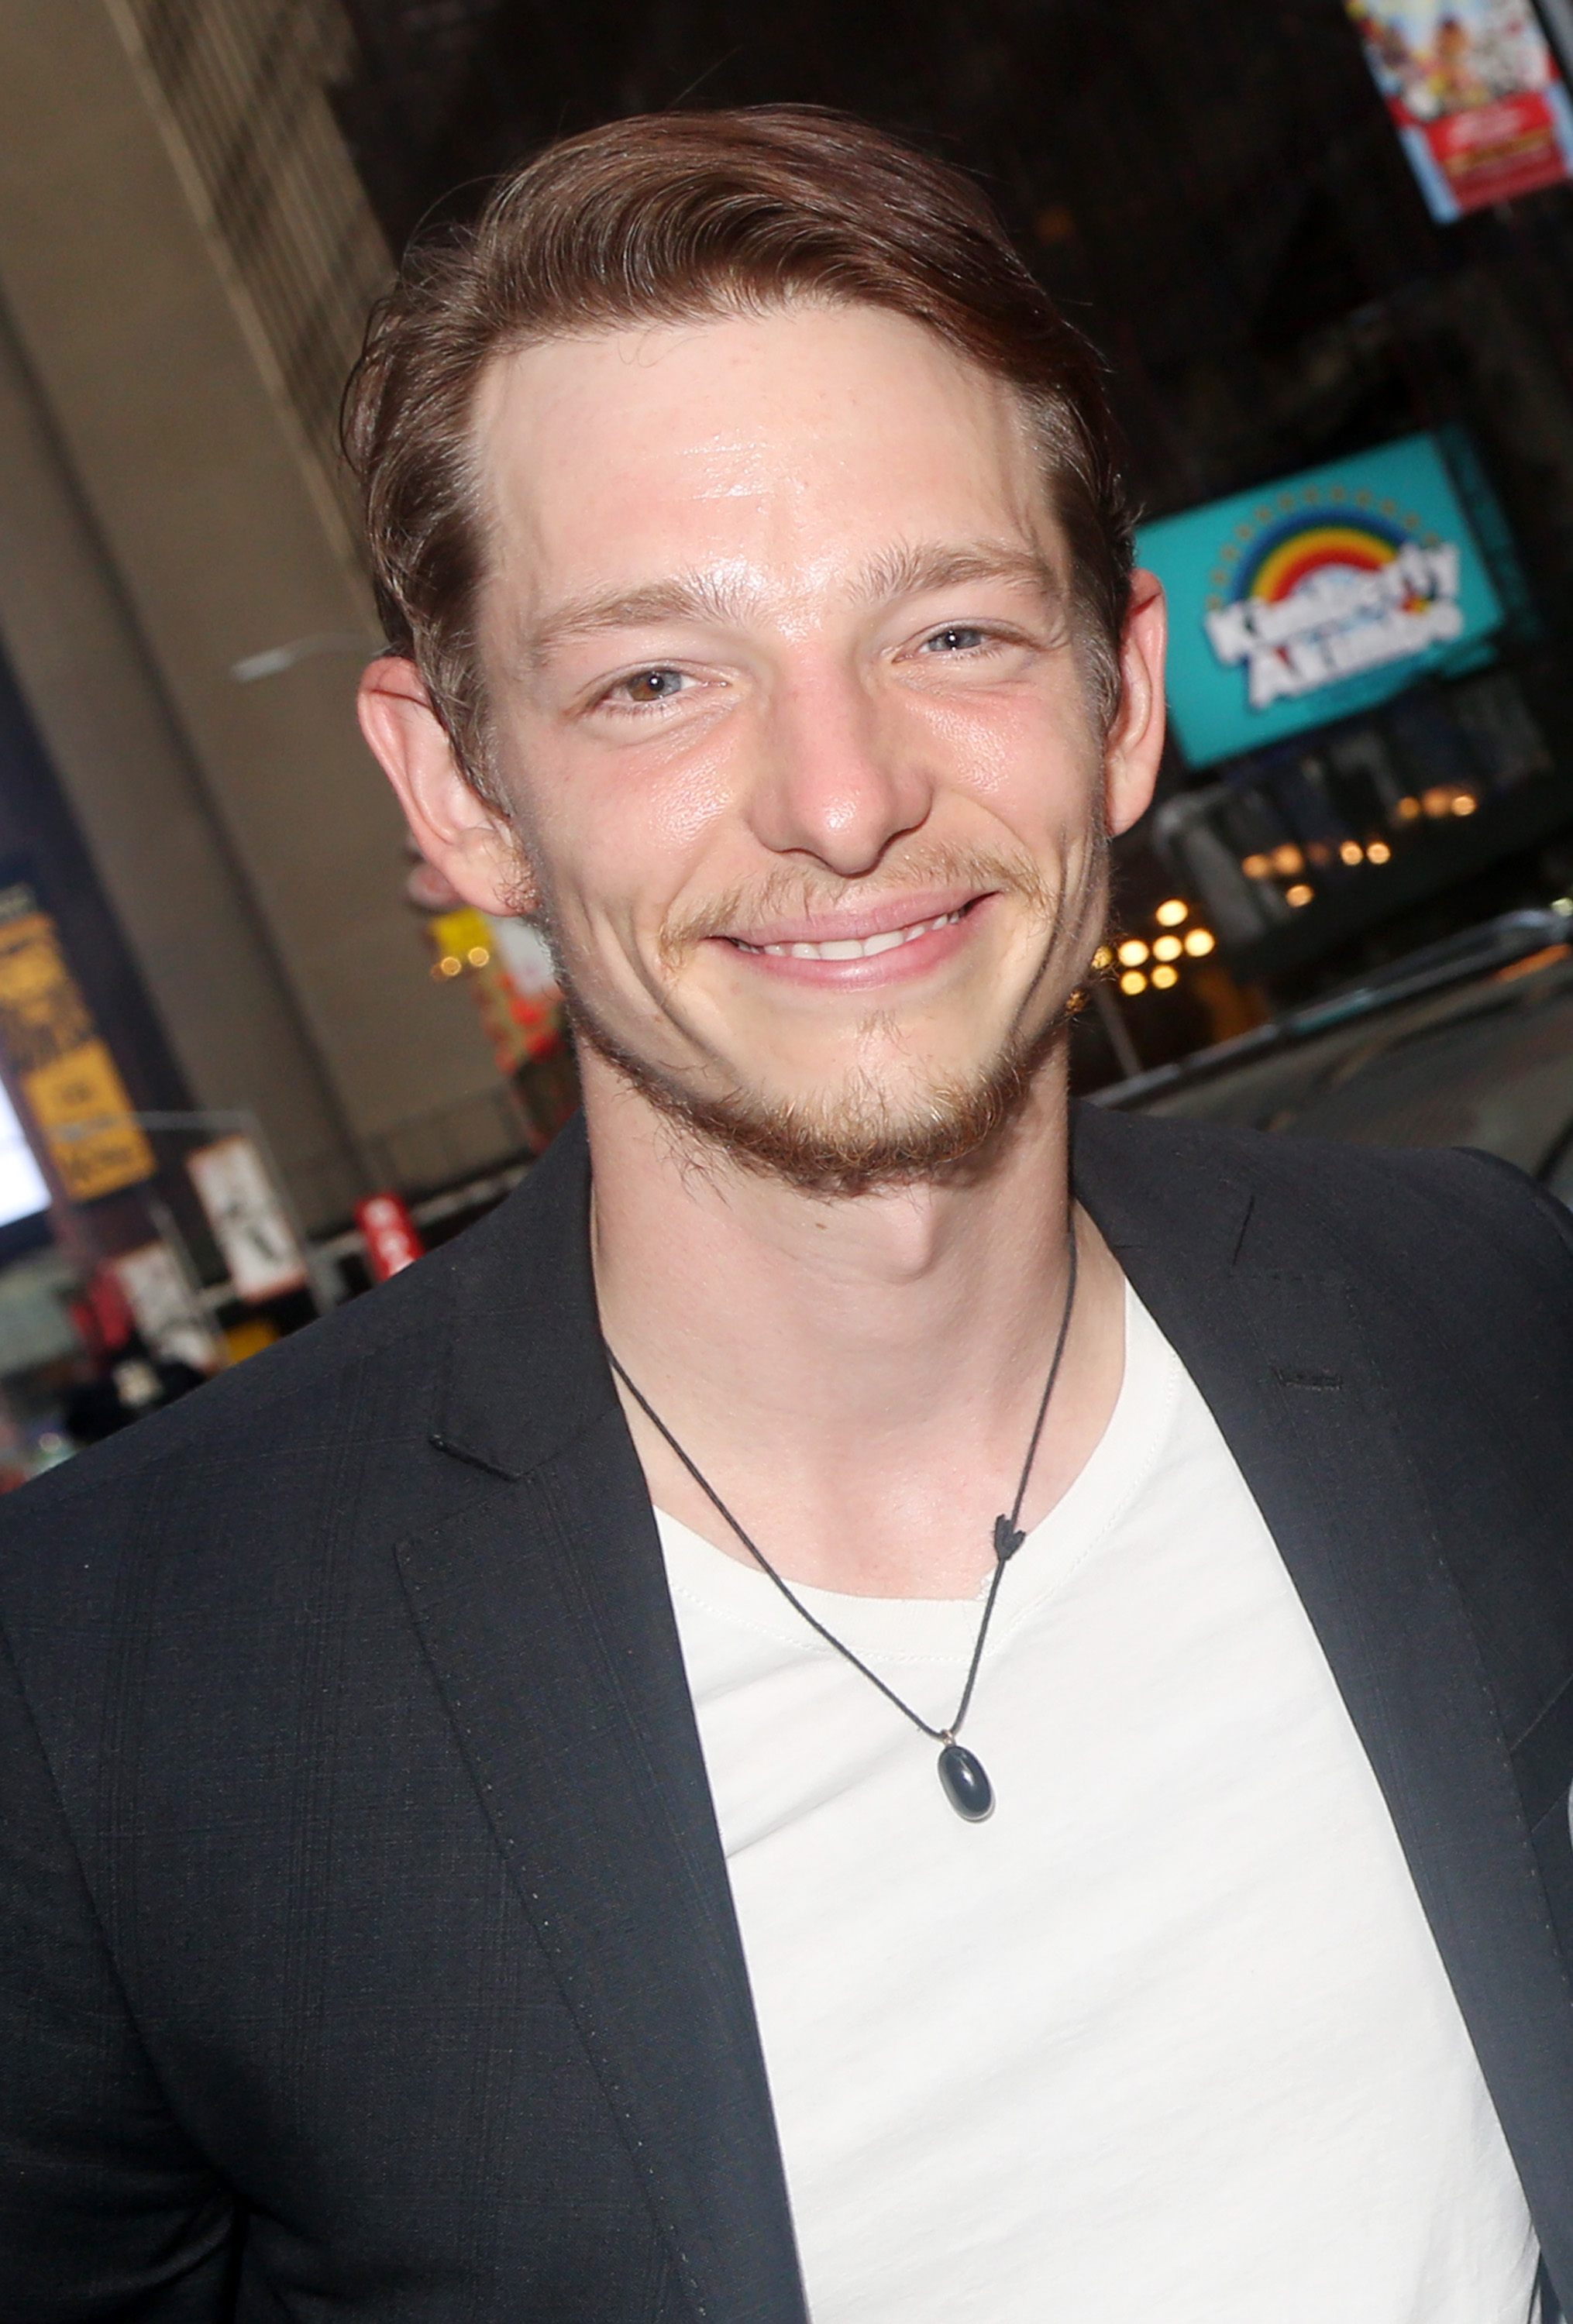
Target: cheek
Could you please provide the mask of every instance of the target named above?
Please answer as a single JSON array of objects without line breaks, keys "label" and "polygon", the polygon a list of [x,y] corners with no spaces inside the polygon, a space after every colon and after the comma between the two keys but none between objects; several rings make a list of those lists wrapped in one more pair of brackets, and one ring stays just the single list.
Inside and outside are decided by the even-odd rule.
[{"label": "cheek", "polygon": [[655,932],[698,890],[711,894],[745,868],[724,861],[725,836],[734,822],[732,786],[713,756],[661,763],[625,750],[615,755],[586,752],[559,766],[553,784],[537,788],[537,835],[541,862],[559,917],[566,924],[615,931],[625,945],[638,949],[639,935]]},{"label": "cheek", "polygon": [[1101,761],[1084,719],[1072,706],[1025,694],[927,706],[925,720],[934,746],[942,753],[950,779],[962,790],[989,807],[1024,843],[1056,841],[1081,828],[1096,810],[1101,796]]},{"label": "cheek", "polygon": [[714,744],[701,752],[688,752],[677,764],[647,765],[625,777],[617,791],[623,818],[631,833],[637,831],[648,847],[672,862],[690,862],[701,855],[712,833],[725,822],[734,804],[735,782],[724,752]]}]

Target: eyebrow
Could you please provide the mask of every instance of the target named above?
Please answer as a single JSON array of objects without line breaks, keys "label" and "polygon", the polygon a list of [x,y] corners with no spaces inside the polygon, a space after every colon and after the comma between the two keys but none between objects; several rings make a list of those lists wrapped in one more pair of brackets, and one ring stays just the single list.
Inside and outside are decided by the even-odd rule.
[{"label": "eyebrow", "polygon": [[523,642],[527,660],[538,668],[556,647],[578,638],[673,620],[725,623],[736,619],[743,606],[743,593],[702,576],[675,576],[625,590],[590,593],[565,601],[526,629]]},{"label": "eyebrow", "polygon": [[[723,579],[702,576],[675,576],[629,589],[596,592],[568,599],[529,625],[523,641],[526,660],[538,669],[558,647],[577,639],[671,621],[729,625],[747,612],[749,592]],[[859,577],[855,593],[857,602],[874,606],[945,588],[993,580],[1028,585],[1058,609],[1065,593],[1052,562],[1040,553],[1004,543],[983,542],[899,547],[872,560]]]},{"label": "eyebrow", "polygon": [[1028,585],[1054,604],[1063,595],[1060,579],[1052,563],[1040,552],[1003,543],[982,541],[974,543],[927,545],[896,549],[874,560],[865,572],[862,593],[869,603],[880,603],[972,583],[1000,580]]}]

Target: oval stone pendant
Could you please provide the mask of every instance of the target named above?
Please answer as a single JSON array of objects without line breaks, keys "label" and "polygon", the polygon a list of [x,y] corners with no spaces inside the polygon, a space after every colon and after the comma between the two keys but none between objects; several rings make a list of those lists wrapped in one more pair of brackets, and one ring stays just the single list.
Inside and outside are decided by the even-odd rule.
[{"label": "oval stone pendant", "polygon": [[995,1800],[989,1778],[977,1757],[954,1740],[948,1742],[939,1756],[938,1770],[941,1784],[953,1808],[965,1821],[980,1821],[992,1815]]}]

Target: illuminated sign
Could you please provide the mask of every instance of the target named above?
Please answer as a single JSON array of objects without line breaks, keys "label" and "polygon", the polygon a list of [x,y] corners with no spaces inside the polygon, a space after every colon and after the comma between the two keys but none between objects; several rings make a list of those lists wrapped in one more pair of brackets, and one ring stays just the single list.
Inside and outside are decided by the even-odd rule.
[{"label": "illuminated sign", "polygon": [[154,1174],[154,1157],[135,1120],[124,1084],[63,954],[53,918],[40,909],[31,888],[18,881],[0,891],[0,1038],[28,1109],[43,1138],[67,1194],[76,1201],[90,1201],[144,1181]]},{"label": "illuminated sign", "polygon": [[1426,676],[1467,669],[1490,658],[1489,637],[1502,623],[1503,612],[1441,453],[1433,438],[1420,435],[1142,528],[1137,557],[1163,580],[1170,607],[1170,703],[1180,741],[1192,764],[1206,765],[1367,708]]},{"label": "illuminated sign", "polygon": [[51,1201],[48,1187],[7,1094],[0,1088],[0,1227],[46,1210]]},{"label": "illuminated sign", "polygon": [[1444,224],[1478,208],[1566,181],[1573,175],[1573,107],[1530,0],[1345,0],[1431,215]]}]

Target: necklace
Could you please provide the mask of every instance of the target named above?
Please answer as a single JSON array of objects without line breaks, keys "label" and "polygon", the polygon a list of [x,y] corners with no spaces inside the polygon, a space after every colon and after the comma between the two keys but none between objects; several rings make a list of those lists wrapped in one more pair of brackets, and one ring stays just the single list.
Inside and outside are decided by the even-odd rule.
[{"label": "necklace", "polygon": [[914,1726],[940,1746],[937,1771],[944,1793],[957,1813],[968,1821],[982,1821],[992,1813],[995,1803],[994,1786],[977,1757],[959,1743],[958,1736],[970,1705],[1005,1567],[1024,1540],[1019,1519],[1066,1346],[1077,1292],[1078,1250],[1073,1221],[1069,1233],[1067,1292],[1052,1357],[1010,1513],[995,1517],[993,1528],[994,1570],[959,1703],[948,1728],[932,1727],[853,1651],[810,1612],[747,1533],[627,1373],[610,1346],[606,1349],[610,1364],[630,1396],[763,1572],[809,1627],[865,1678]]}]

